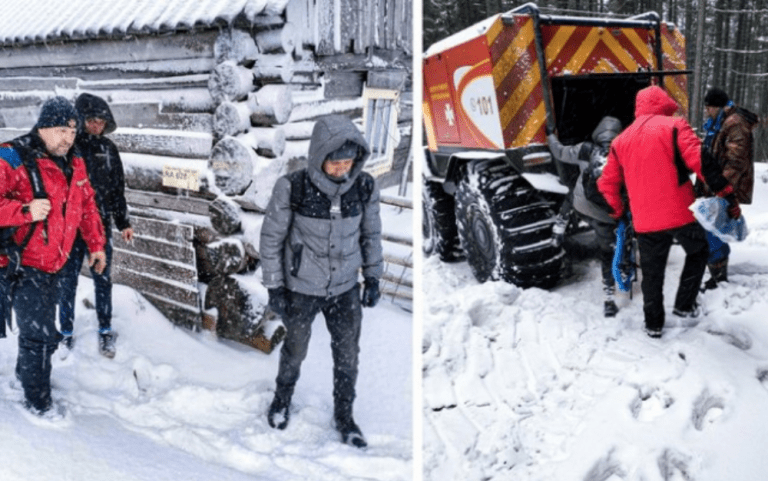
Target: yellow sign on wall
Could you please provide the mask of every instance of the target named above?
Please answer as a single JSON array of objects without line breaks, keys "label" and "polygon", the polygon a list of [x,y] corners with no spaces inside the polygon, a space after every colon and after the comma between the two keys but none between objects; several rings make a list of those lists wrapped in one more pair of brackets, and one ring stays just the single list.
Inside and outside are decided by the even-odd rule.
[{"label": "yellow sign on wall", "polygon": [[163,168],[163,180],[162,185],[165,186],[190,190],[195,191],[199,191],[199,171],[195,169],[173,167],[166,164]]}]

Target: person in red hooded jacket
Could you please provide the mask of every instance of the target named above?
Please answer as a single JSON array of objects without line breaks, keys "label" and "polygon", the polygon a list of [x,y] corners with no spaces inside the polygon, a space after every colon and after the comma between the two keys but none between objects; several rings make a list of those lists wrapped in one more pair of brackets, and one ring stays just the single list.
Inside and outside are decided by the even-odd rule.
[{"label": "person in red hooded jacket", "polygon": [[[104,249],[106,240],[103,226],[83,161],[73,148],[78,119],[77,113],[69,101],[62,97],[55,97],[44,103],[37,123],[30,133],[0,145],[0,227],[17,227],[13,238],[22,249],[19,266],[12,270],[15,277],[13,304],[19,331],[16,373],[24,392],[24,407],[36,415],[56,418],[63,415],[63,406],[54,403],[51,397],[51,357],[62,337],[55,326],[56,308],[59,290],[59,271],[64,266],[79,230],[91,253],[89,262],[99,273],[103,270],[106,260]],[[47,197],[35,199],[31,182],[39,178]],[[0,276],[8,280],[8,259],[3,257],[0,261]],[[39,176],[30,176],[26,165],[35,166]]]},{"label": "person in red hooded jacket", "polygon": [[626,189],[633,225],[637,234],[641,268],[643,275],[641,285],[644,301],[645,333],[654,338],[660,338],[665,320],[663,300],[664,272],[672,243],[675,238],[685,251],[686,257],[675,300],[673,313],[678,316],[695,318],[701,313],[695,299],[705,270],[708,254],[708,246],[704,230],[696,221],[689,207],[696,200],[690,174],[694,173],[715,192],[729,201],[729,214],[736,218],[741,214],[732,190],[716,162],[701,146],[701,142],[685,119],[674,115],[679,109],[678,104],[659,86],[650,86],[639,91],[636,96],[635,121],[613,140],[605,168],[598,182],[598,187],[613,211],[612,216],[617,220],[626,214],[627,207],[622,200],[622,190]]}]

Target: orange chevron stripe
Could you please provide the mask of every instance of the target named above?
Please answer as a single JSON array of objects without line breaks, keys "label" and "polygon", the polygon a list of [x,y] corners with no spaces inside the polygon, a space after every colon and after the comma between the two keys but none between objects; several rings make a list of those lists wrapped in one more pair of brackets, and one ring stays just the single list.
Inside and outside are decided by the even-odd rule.
[{"label": "orange chevron stripe", "polygon": [[610,31],[604,29],[600,29],[601,39],[604,44],[609,48],[622,64],[626,70],[631,72],[638,70],[638,63],[613,35]]},{"label": "orange chevron stripe", "polygon": [[512,118],[516,115],[520,108],[533,91],[541,86],[541,80],[538,61],[534,61],[527,73],[526,80],[518,83],[509,98],[500,109],[500,119],[502,128],[508,125]]},{"label": "orange chevron stripe", "polygon": [[565,67],[564,70],[574,73],[580,72],[582,66],[589,58],[589,56],[592,51],[597,45],[600,39],[597,29],[590,29],[590,30],[586,37]]},{"label": "orange chevron stripe", "polygon": [[497,38],[504,28],[502,20],[501,20],[500,15],[497,20],[493,22],[486,33],[486,39],[488,46],[493,45]]},{"label": "orange chevron stripe", "polygon": [[533,20],[527,20],[521,27],[518,33],[503,54],[493,66],[493,71],[494,87],[497,88],[507,76],[520,59],[528,54],[528,48],[534,40]]},{"label": "orange chevron stripe", "polygon": [[543,100],[542,100],[527,119],[524,126],[512,143],[511,147],[521,147],[529,144],[533,138],[543,126],[545,121],[545,106]]},{"label": "orange chevron stripe", "polygon": [[646,62],[655,67],[655,63],[653,53],[647,38],[645,40],[641,38],[637,31],[633,29],[624,29],[623,31],[628,39]]},{"label": "orange chevron stripe", "polygon": [[664,59],[665,69],[667,69],[667,65],[673,66],[674,69],[685,69],[685,62],[679,56],[679,52],[673,48],[672,44],[668,40],[666,36],[662,36],[662,50],[664,55]]},{"label": "orange chevron stripe", "polygon": [[547,60],[547,69],[549,70],[556,61],[558,56],[562,53],[564,48],[576,29],[576,26],[560,26],[545,48],[545,57]]}]

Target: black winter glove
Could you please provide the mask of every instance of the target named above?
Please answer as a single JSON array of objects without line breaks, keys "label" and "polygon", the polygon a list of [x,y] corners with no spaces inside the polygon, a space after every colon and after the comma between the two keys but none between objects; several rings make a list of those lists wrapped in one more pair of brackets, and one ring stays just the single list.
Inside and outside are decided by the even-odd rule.
[{"label": "black winter glove", "polygon": [[366,277],[364,284],[365,284],[364,289],[362,295],[361,303],[363,307],[375,307],[379,300],[381,296],[379,288],[379,283],[378,279],[371,277]]},{"label": "black winter glove", "polygon": [[545,125],[545,132],[547,136],[552,135],[555,131],[554,129],[550,127],[548,123],[546,124]]},{"label": "black winter glove", "polygon": [[282,286],[277,288],[268,289],[268,293],[269,297],[268,306],[275,314],[281,317],[285,317],[287,313],[288,303],[288,290]]}]

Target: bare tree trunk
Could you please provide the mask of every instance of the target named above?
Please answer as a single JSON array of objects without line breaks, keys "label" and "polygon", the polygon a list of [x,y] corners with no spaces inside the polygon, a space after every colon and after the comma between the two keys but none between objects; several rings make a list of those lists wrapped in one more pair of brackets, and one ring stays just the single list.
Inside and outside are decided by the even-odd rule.
[{"label": "bare tree trunk", "polygon": [[689,114],[693,125],[697,126],[701,124],[702,109],[700,105],[700,101],[702,78],[702,73],[704,61],[703,57],[704,35],[704,16],[706,3],[702,0],[699,1],[697,20],[696,51],[696,63],[694,75],[694,80],[693,97],[690,106],[691,106]]},{"label": "bare tree trunk", "polygon": [[[723,45],[723,34],[727,20],[727,16],[718,10],[715,14],[715,23],[714,56],[714,65],[712,75],[712,84],[715,86],[723,85],[723,80],[725,61],[725,55],[720,49]],[[725,0],[717,0],[715,6],[716,9],[721,10],[725,5]]]}]

